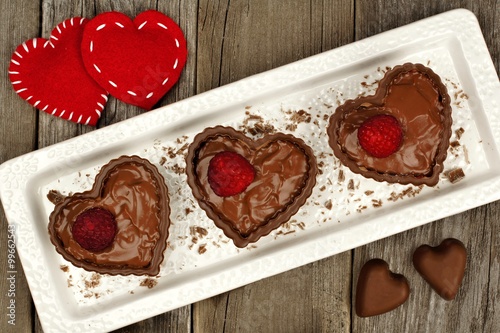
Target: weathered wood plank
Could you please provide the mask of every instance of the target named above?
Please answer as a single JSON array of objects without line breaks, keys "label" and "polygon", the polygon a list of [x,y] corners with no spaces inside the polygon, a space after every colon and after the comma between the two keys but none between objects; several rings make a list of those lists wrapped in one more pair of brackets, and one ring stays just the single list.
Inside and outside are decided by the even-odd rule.
[{"label": "weathered wood plank", "polygon": [[220,80],[221,64],[226,15],[228,8],[228,1],[200,1],[199,5],[198,14],[197,43],[197,74],[196,89],[197,93],[201,93],[221,85]]},{"label": "weathered wood plank", "polygon": [[350,290],[350,252],[342,254],[271,277],[232,291],[195,304],[193,315],[193,326],[194,332],[220,332],[224,331],[235,332],[349,332]]},{"label": "weathered wood plank", "polygon": [[[485,225],[488,221],[487,216],[490,206],[484,206],[459,215],[450,217],[365,246],[355,251],[355,259],[353,264],[355,281],[363,264],[368,260],[374,258],[380,258],[387,261],[392,271],[404,275],[408,280],[411,290],[411,294],[407,302],[395,310],[379,316],[368,318],[360,318],[353,315],[353,330],[362,332],[376,328],[382,331],[415,332],[482,332],[488,321],[487,314],[487,304],[491,290],[489,275],[491,256],[491,242],[496,236],[491,234],[490,228]],[[450,237],[462,240],[468,251],[467,271],[456,299],[452,301],[446,301],[434,292],[413,267],[412,262],[412,255],[415,249],[422,244],[437,245],[444,239]],[[497,285],[494,289],[493,295],[498,295]],[[353,294],[355,294],[355,285],[353,285]],[[492,321],[487,325],[493,325]]]},{"label": "weathered wood plank", "polygon": [[[500,332],[500,202],[496,202],[485,207],[485,222],[488,240],[486,244],[490,246],[482,246],[478,250],[478,255],[482,257],[482,253],[489,253],[489,278],[486,296],[485,312],[484,317],[483,332]],[[500,45],[497,39],[496,45]],[[498,21],[496,24],[498,29]],[[500,48],[496,47],[497,51]]]},{"label": "weathered wood plank", "polygon": [[[182,74],[177,84],[159,101],[157,106],[163,106],[191,96],[195,94],[196,68],[196,53],[197,1],[193,0],[178,0],[180,1],[158,2],[149,2],[146,7],[140,2],[141,6],[130,8],[125,11],[120,10],[128,15],[132,18],[141,12],[148,9],[155,9],[169,16],[180,26],[184,33],[188,46],[188,59]],[[191,306],[189,305],[178,309],[174,310],[126,327],[115,332],[178,332],[187,333],[191,331]],[[134,115],[142,113],[146,111],[130,106],[124,105],[125,103],[115,100],[112,114],[112,123],[125,118],[117,114],[125,112],[127,115],[127,119]],[[107,7],[102,7],[103,12],[111,9]],[[114,2],[111,7],[115,8],[116,4]],[[124,6],[128,3],[124,1]]]},{"label": "weathered wood plank", "polygon": [[299,287],[307,289],[310,288],[312,293],[312,316],[310,319],[312,324],[313,332],[350,332],[351,324],[351,315],[350,311],[351,307],[351,294],[350,289],[352,282],[352,251],[348,251],[337,255],[311,264],[306,267],[311,270],[312,280],[311,286],[303,285]]},{"label": "weathered wood plank", "polygon": [[[224,331],[301,332],[396,331],[400,332],[453,331],[500,332],[500,312],[498,306],[500,295],[500,203],[495,203],[355,249],[352,264],[350,251],[194,304],[192,314],[190,305],[118,330],[125,332],[215,332]],[[190,56],[180,81],[158,104],[163,105],[278,66],[453,8],[466,7],[476,13],[497,70],[500,66],[500,23],[498,19],[500,4],[496,0],[434,2],[422,0],[400,2],[393,0],[382,2],[362,0],[352,1],[327,1],[313,0],[300,2],[187,0],[169,1],[59,1],[23,1],[22,5],[6,1],[0,3],[0,25],[10,33],[0,35],[0,61],[7,64],[15,47],[25,40],[38,36],[47,37],[56,24],[72,16],[92,17],[107,10],[118,10],[132,17],[145,9],[157,9],[169,15],[180,24],[186,35]],[[36,111],[14,93],[6,75],[0,77],[0,100],[4,121],[0,122],[0,162],[22,154],[87,132],[94,129],[57,119]],[[362,319],[352,313],[351,291],[354,297],[357,275],[362,264],[372,257],[380,257],[389,262],[391,269],[407,276],[412,289],[410,299],[399,309],[378,317]],[[465,279],[456,300],[448,303],[435,294],[411,266],[411,252],[422,243],[436,244],[445,237],[456,237],[466,244],[470,258]],[[16,322],[15,331],[42,331],[37,317],[33,318],[34,312],[25,280],[16,260],[18,271],[16,282]],[[140,114],[144,111],[111,98],[98,127],[102,127]],[[0,253],[7,253],[7,227],[0,230]],[[6,255],[0,257],[1,275],[6,275]],[[2,321],[0,331],[7,332],[12,328]],[[8,284],[0,280],[0,290],[6,292]],[[4,214],[0,209],[0,220],[6,226]],[[6,297],[0,303],[4,309]]]},{"label": "weathered wood plank", "polygon": [[[245,1],[200,1],[198,44],[198,93],[239,79],[292,62],[352,41],[353,35],[353,2],[347,1],[322,2],[318,1],[291,2]],[[350,323],[350,272],[351,254],[348,252],[255,283],[195,304],[193,308],[193,332],[349,332]]]},{"label": "weathered wood plank", "polygon": [[[7,70],[12,54],[21,43],[38,35],[40,29],[39,18],[41,14],[38,2],[24,0],[17,2],[4,1],[0,2],[0,29],[4,32],[0,36],[0,59],[3,69],[0,79],[0,109],[2,113],[2,121],[0,121],[0,163],[36,149],[36,113],[30,105],[17,96],[8,78]],[[12,235],[7,227],[7,221],[4,214],[3,208],[0,208],[0,275],[1,313],[0,332],[24,332],[32,330],[32,320],[33,312],[31,297],[19,258],[15,254],[14,263],[9,267],[9,250],[12,250]]]},{"label": "weathered wood plank", "polygon": [[145,320],[112,332],[131,333],[147,333],[156,332],[160,333],[183,332],[190,333],[191,311],[190,305],[170,312],[150,318]]},{"label": "weathered wood plank", "polygon": [[[88,17],[93,15],[93,4],[89,2],[53,0],[54,1],[42,1],[42,27],[40,36],[44,38],[49,38],[53,29],[61,22],[72,17]],[[39,116],[38,127],[38,148],[42,148],[94,130],[92,127],[81,125],[52,116],[41,111],[38,111]],[[34,324],[34,332],[43,332],[37,313],[35,313]]]},{"label": "weathered wood plank", "polygon": [[[498,252],[497,248],[500,237],[498,231],[498,204],[495,203],[444,219],[368,245],[355,250],[353,274],[355,284],[361,267],[370,258],[381,258],[387,261],[393,271],[405,275],[410,283],[411,294],[407,302],[393,312],[370,318],[359,318],[353,313],[353,331],[358,332],[373,331],[396,332],[491,332],[498,331],[500,316],[493,311],[498,299]],[[493,22],[495,16],[494,3],[487,1],[482,4],[470,1],[465,3],[456,1],[439,2],[415,1],[403,5],[396,1],[378,2],[358,0],[356,4],[356,40],[454,8],[465,7],[475,12],[483,29],[495,63],[498,69],[498,39],[491,38],[498,30],[498,23]],[[439,297],[419,275],[412,266],[412,254],[417,247],[423,244],[438,245],[444,238],[453,237],[462,241],[467,248],[469,257],[466,274],[460,290],[455,300],[448,302]],[[353,296],[357,285],[353,284]]]},{"label": "weathered wood plank", "polygon": [[[79,16],[91,18],[100,13],[112,10],[123,12],[132,18],[142,11],[149,9],[156,9],[157,5],[156,1],[139,1],[131,2],[127,1],[117,2],[98,1],[94,3],[88,3],[84,6],[78,2],[71,4],[67,2],[55,1],[53,2],[44,2],[43,25],[48,27],[43,35],[48,36],[55,25],[67,18],[74,16]],[[190,306],[155,317],[123,329],[127,332],[145,332],[167,330],[171,332],[188,332],[190,324]],[[91,127],[73,124],[63,120],[54,118],[44,114],[40,116],[39,147],[53,144],[93,130]],[[98,127],[109,125],[145,112],[140,108],[132,106],[110,97],[102,118],[98,122]],[[182,87],[175,89],[183,94],[193,94],[191,80],[186,80]],[[41,329],[38,319],[36,319],[36,329]],[[185,22],[193,22],[192,17]],[[174,14],[180,13],[177,9]]]},{"label": "weathered wood plank", "polygon": [[176,1],[158,1],[157,10],[169,16],[179,25],[183,32],[186,39],[188,52],[188,58],[182,74],[178,82],[164,97],[159,103],[161,106],[173,103],[180,100],[187,98],[196,94],[196,81],[197,75],[196,70],[198,61],[197,56],[198,0],[180,0]]}]

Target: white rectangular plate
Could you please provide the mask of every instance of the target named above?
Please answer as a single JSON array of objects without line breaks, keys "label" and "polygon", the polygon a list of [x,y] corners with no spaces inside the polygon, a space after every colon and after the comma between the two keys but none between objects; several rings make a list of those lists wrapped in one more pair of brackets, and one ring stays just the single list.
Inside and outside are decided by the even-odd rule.
[{"label": "white rectangular plate", "polygon": [[[499,165],[500,157],[497,148],[500,142],[499,81],[475,16],[466,10],[454,10],[233,83],[119,123],[31,153],[6,162],[0,168],[1,197],[7,218],[16,238],[18,251],[43,328],[45,332],[111,330],[212,296],[273,275],[486,203],[500,199],[500,175],[492,166]],[[198,207],[186,183],[184,158],[187,146],[195,135],[207,127],[221,124],[245,131],[258,124],[302,138],[314,149],[321,170],[312,196],[290,221],[256,243],[243,249],[236,248]],[[465,131],[459,138],[454,133],[451,141],[459,140],[460,146],[449,149],[444,172],[438,185],[432,188],[379,183],[352,173],[334,158],[327,141],[326,129],[328,118],[341,103],[362,94],[372,94],[387,68],[406,62],[419,62],[432,68],[443,80],[449,90],[453,108],[453,132],[461,128]],[[136,154],[148,159],[158,167],[168,183],[172,209],[169,242],[160,274],[156,278],[100,275],[74,267],[57,254],[49,239],[47,230],[48,218],[53,208],[46,196],[51,189],[69,194],[90,189],[98,169],[109,160],[125,154]],[[444,173],[462,167],[467,177],[452,185]]]}]

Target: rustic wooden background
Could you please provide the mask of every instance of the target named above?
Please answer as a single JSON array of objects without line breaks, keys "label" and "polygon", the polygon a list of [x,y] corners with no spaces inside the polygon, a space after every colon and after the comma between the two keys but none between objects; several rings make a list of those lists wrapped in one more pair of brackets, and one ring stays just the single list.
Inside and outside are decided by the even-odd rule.
[{"label": "rustic wooden background", "polygon": [[[451,332],[500,332],[500,203],[493,203],[332,257],[123,328],[120,332]],[[172,17],[181,27],[186,35],[190,56],[180,81],[160,103],[168,104],[251,75],[267,70],[454,8],[466,8],[474,12],[478,18],[497,71],[500,66],[500,0],[416,0],[408,1],[386,0],[281,0],[167,0],[163,1],[89,0],[0,0],[0,65],[0,162],[93,130],[89,127],[73,124],[36,111],[14,93],[7,75],[7,68],[12,52],[23,41],[39,36],[47,38],[58,23],[73,16],[92,17],[104,11],[117,10],[132,17],[147,9],[157,9]],[[359,269],[366,260],[376,257],[389,261],[392,270],[407,275],[413,294],[403,306],[385,315],[363,319],[353,313],[353,289]],[[448,303],[435,295],[409,264],[413,249],[424,243],[437,244],[445,237],[454,237],[464,242],[469,254],[468,269],[456,300]],[[5,278],[0,279],[0,332],[42,332],[21,267],[18,263],[15,328],[7,324],[6,313],[8,284]],[[112,99],[97,126],[103,127],[137,115],[143,111]],[[4,212],[0,209],[0,271],[3,278],[7,270],[7,228]]]}]

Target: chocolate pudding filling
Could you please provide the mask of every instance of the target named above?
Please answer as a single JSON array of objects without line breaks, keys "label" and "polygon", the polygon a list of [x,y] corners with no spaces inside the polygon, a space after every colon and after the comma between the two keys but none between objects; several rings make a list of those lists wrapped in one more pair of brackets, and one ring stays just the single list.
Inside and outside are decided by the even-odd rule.
[{"label": "chocolate pudding filling", "polygon": [[[395,182],[403,184],[411,183],[416,185],[423,184],[434,186],[438,181],[439,173],[442,172],[451,133],[451,114],[450,99],[446,89],[439,77],[428,68],[421,65],[406,64],[394,68],[382,79],[375,95],[348,101],[339,107],[331,118],[328,133],[330,137],[330,145],[339,159],[354,172],[379,181]],[[359,144],[357,136],[358,129],[364,121],[378,114],[385,114],[393,116],[400,122],[404,135],[402,144],[398,151],[385,158],[376,158],[367,153]]]},{"label": "chocolate pudding filling", "polygon": [[[290,135],[280,134],[269,135],[257,141],[250,140],[245,135],[230,128],[217,127],[213,129],[208,129],[195,139],[189,150],[187,161],[188,182],[201,206],[214,221],[218,227],[222,228],[228,237],[232,238],[237,246],[244,247],[250,242],[255,241],[288,220],[304,203],[306,199],[310,194],[315,183],[315,177],[317,170],[316,162],[311,150],[302,141]],[[238,153],[248,160],[255,170],[255,179],[244,192],[233,196],[223,197],[216,195],[210,186],[207,175],[210,161],[216,154],[223,151],[229,151]]]},{"label": "chocolate pudding filling", "polygon": [[[152,164],[137,157],[123,157],[114,160],[102,168],[91,191],[75,194],[59,201],[50,217],[49,231],[51,235],[51,239],[58,251],[67,259],[77,266],[103,273],[114,274],[144,274],[155,275],[159,270],[159,265],[162,261],[168,233],[169,219],[168,194],[163,178]],[[97,252],[88,251],[79,245],[72,236],[71,228],[78,215],[87,210],[96,207],[105,209],[114,215],[117,225],[117,232],[113,243],[104,250]]]}]

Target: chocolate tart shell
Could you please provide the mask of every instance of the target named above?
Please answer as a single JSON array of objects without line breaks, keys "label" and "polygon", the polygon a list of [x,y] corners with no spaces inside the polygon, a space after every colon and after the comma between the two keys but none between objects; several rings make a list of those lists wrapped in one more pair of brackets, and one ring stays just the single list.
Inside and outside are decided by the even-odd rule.
[{"label": "chocolate tart shell", "polygon": [[[55,208],[50,215],[48,228],[50,239],[56,250],[65,259],[70,262],[75,266],[82,268],[86,270],[103,274],[116,275],[145,275],[154,276],[159,273],[161,264],[164,259],[164,254],[167,244],[167,239],[169,234],[170,218],[169,193],[164,178],[159,172],[157,168],[149,161],[138,156],[124,156],[114,159],[103,165],[96,177],[92,189],[87,191],[60,198],[56,202]],[[158,231],[160,235],[153,250],[152,258],[149,264],[143,267],[130,267],[126,265],[115,265],[97,264],[93,262],[85,260],[80,260],[68,253],[54,226],[59,215],[67,204],[75,200],[80,200],[99,199],[106,185],[107,179],[116,168],[128,164],[142,166],[152,177],[158,198],[157,207],[157,215],[159,219]],[[117,220],[118,227],[117,236],[120,231],[119,221]]]},{"label": "chocolate tart shell", "polygon": [[[405,63],[406,64],[396,66],[387,72],[380,82],[375,94],[370,96],[361,96],[355,99],[348,100],[337,108],[335,112],[330,118],[327,133],[329,137],[329,143],[336,157],[353,172],[380,182],[433,186],[438,183],[440,174],[443,170],[451,135],[452,115],[451,100],[446,87],[439,76],[429,68],[421,64]],[[426,174],[417,174],[409,172],[404,174],[390,173],[384,173],[369,169],[360,165],[346,154],[339,140],[339,131],[340,123],[347,112],[369,105],[375,107],[382,107],[389,87],[395,78],[402,74],[411,71],[416,71],[427,76],[437,88],[440,96],[440,100],[443,107],[440,116],[443,129],[440,136],[441,138],[430,171]]]},{"label": "chocolate tart shell", "polygon": [[[257,241],[262,237],[268,235],[270,232],[289,220],[299,209],[306,201],[311,194],[316,182],[316,177],[318,170],[316,159],[312,150],[304,141],[291,135],[281,133],[269,134],[259,139],[255,140],[248,137],[242,132],[236,130],[230,127],[216,126],[217,127],[207,128],[196,136],[189,147],[186,159],[186,166],[187,180],[193,194],[200,206],[206,213],[209,218],[213,220],[216,226],[222,230],[226,236],[233,240],[235,246],[242,248],[249,244]],[[255,151],[264,146],[270,142],[279,140],[291,142],[295,145],[300,148],[308,160],[308,170],[305,175],[301,192],[293,198],[292,202],[288,204],[282,209],[276,212],[262,225],[248,235],[243,235],[223,216],[216,211],[208,199],[204,197],[199,177],[206,177],[206,175],[198,175],[196,170],[197,166],[198,153],[204,143],[216,137],[226,137],[233,140],[241,141],[251,149]]]}]

